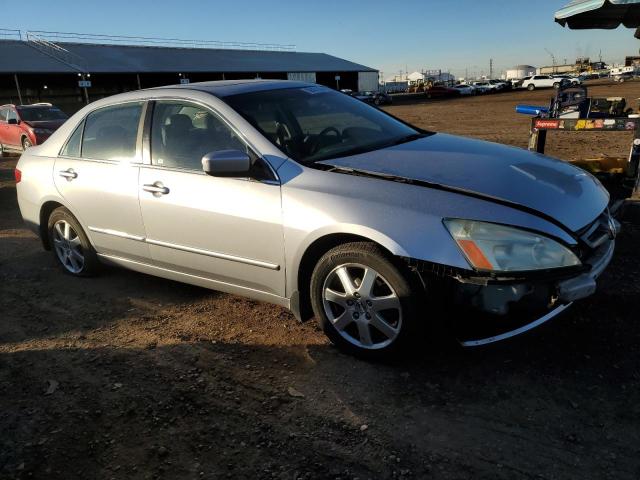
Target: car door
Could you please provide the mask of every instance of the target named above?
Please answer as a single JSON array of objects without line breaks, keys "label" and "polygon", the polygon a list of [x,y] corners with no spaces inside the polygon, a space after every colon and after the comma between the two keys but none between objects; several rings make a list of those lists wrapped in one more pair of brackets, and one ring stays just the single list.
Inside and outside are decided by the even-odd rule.
[{"label": "car door", "polygon": [[[145,145],[149,145],[149,165],[141,166],[140,183],[140,202],[151,255],[157,266],[217,282],[219,290],[236,291],[237,287],[284,297],[284,255],[280,185],[268,167],[224,120],[208,107],[182,100],[170,101],[164,100],[155,102],[145,130]],[[201,161],[203,154],[228,149],[240,149],[252,155],[254,167],[253,178],[223,178],[209,176],[203,172]]]},{"label": "car door", "polygon": [[142,140],[139,132],[142,115],[145,106],[143,102],[132,102],[100,108],[89,113],[71,135],[55,162],[54,173],[55,185],[74,215],[78,218],[99,254],[146,262],[150,261],[148,246],[144,243],[145,233],[138,198],[138,182]]}]

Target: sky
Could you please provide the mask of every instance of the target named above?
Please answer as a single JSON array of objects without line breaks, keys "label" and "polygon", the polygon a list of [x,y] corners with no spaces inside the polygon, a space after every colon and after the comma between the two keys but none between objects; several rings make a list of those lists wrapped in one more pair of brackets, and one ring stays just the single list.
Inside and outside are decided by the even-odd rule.
[{"label": "sky", "polygon": [[186,39],[295,44],[297,51],[324,52],[380,70],[386,79],[401,71],[438,70],[449,71],[457,76],[489,74],[489,60],[493,59],[495,76],[515,64],[551,65],[551,58],[546,48],[562,63],[566,60],[573,62],[577,56],[589,56],[596,61],[602,51],[602,59],[609,63],[622,62],[625,55],[637,55],[640,44],[630,29],[577,31],[563,28],[553,21],[554,12],[566,4],[569,0],[369,0],[365,1],[353,0],[237,0],[233,1],[95,0],[29,0],[25,16],[25,3],[12,0],[0,0],[0,28],[105,34],[181,38]]}]

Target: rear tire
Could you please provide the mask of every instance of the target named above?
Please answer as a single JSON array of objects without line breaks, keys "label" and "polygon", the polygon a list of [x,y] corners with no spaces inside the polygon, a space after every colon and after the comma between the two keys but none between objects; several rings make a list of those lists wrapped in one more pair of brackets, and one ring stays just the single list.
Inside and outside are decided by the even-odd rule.
[{"label": "rear tire", "polygon": [[313,311],[321,327],[331,342],[344,352],[369,359],[386,357],[397,351],[413,337],[417,329],[416,309],[418,287],[407,272],[374,243],[364,242],[355,242],[341,245],[327,252],[318,262],[312,274],[310,289]]},{"label": "rear tire", "polygon": [[32,146],[33,145],[30,140],[26,137],[25,136],[22,140],[22,145],[23,151]]},{"label": "rear tire", "polygon": [[553,84],[553,88],[557,90],[560,88],[560,83],[557,83],[557,82]]},{"label": "rear tire", "polygon": [[89,240],[76,218],[64,207],[59,207],[53,211],[48,220],[48,230],[49,244],[57,262],[65,272],[71,275],[84,277],[95,275],[99,270],[100,264],[96,253]]}]

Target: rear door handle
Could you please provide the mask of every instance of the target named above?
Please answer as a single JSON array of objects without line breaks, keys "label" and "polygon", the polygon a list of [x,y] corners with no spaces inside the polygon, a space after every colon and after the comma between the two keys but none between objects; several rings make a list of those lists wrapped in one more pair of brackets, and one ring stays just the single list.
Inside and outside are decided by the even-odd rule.
[{"label": "rear door handle", "polygon": [[169,188],[164,186],[161,182],[157,181],[152,184],[147,184],[143,185],[143,190],[154,194],[154,196],[166,195],[170,192]]},{"label": "rear door handle", "polygon": [[65,178],[69,181],[73,180],[73,179],[77,178],[78,174],[71,168],[68,168],[70,169],[60,171],[59,174],[60,176]]}]

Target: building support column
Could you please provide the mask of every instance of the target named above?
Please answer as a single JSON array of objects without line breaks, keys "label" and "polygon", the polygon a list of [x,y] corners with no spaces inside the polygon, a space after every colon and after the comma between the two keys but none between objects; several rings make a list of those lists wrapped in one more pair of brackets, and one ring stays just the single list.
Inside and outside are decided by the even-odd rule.
[{"label": "building support column", "polygon": [[18,96],[20,105],[24,104],[23,103],[20,87],[18,79],[17,73],[14,73],[14,79]]},{"label": "building support column", "polygon": [[141,85],[141,81],[140,76],[139,74],[136,74],[136,76],[138,88],[140,90],[142,89]]}]

